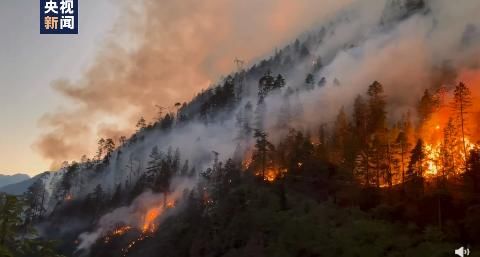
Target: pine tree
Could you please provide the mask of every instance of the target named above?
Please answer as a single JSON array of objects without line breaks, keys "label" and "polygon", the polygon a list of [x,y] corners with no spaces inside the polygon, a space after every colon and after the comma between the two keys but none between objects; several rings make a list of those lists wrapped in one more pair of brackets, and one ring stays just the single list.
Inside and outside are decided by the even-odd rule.
[{"label": "pine tree", "polygon": [[73,184],[76,175],[75,170],[67,170],[61,178],[61,180],[56,183],[54,191],[54,196],[58,202],[61,202],[67,199],[70,194]]},{"label": "pine tree", "polygon": [[180,162],[181,158],[180,156],[180,152],[179,148],[176,148],[176,149],[173,156],[172,163],[172,170],[173,174],[178,174],[180,170]]},{"label": "pine tree", "polygon": [[254,137],[256,140],[254,158],[255,161],[260,167],[262,179],[266,179],[265,174],[266,168],[267,170],[268,160],[268,153],[274,150],[274,146],[268,141],[268,134],[261,130],[256,129],[255,132]]},{"label": "pine tree", "polygon": [[416,144],[411,153],[410,161],[409,165],[408,170],[409,175],[416,177],[423,177],[424,167],[424,160],[426,156],[425,153],[424,148],[424,144],[422,139],[418,139],[418,140]]},{"label": "pine tree", "polygon": [[354,104],[353,113],[353,121],[355,129],[355,133],[358,138],[359,138],[362,145],[365,144],[368,126],[368,108],[362,96],[358,95],[355,100]]},{"label": "pine tree", "polygon": [[104,207],[105,199],[106,201],[105,196],[106,196],[101,184],[97,184],[92,194],[92,200],[94,204],[94,212],[93,212],[95,217],[99,217],[100,214]]},{"label": "pine tree", "polygon": [[378,131],[382,131],[385,127],[386,121],[386,113],[385,109],[386,105],[384,92],[382,84],[376,81],[374,81],[369,87],[367,92],[369,97],[368,103],[369,111],[369,131],[374,132]]},{"label": "pine tree", "polygon": [[307,74],[305,81],[305,86],[308,90],[312,90],[314,88],[315,84],[315,79],[313,75],[314,74],[308,73],[310,74]]},{"label": "pine tree", "polygon": [[93,193],[95,202],[101,205],[105,199],[105,194],[103,189],[101,185],[102,184],[98,184],[95,188]]},{"label": "pine tree", "polygon": [[334,149],[334,154],[333,159],[335,163],[340,164],[345,161],[345,156],[349,135],[349,126],[346,113],[343,106],[339,112],[336,118],[334,125],[333,136],[332,141]]},{"label": "pine tree", "polygon": [[109,138],[104,141],[103,149],[104,147],[104,152],[108,159],[109,156],[110,158],[110,156],[115,149],[115,144],[113,140],[114,139]]},{"label": "pine tree", "polygon": [[142,115],[138,121],[136,125],[137,131],[140,131],[146,128],[146,121]]},{"label": "pine tree", "polygon": [[264,121],[267,110],[267,108],[263,98],[260,98],[256,108],[255,110],[255,114],[254,121],[255,129],[258,129],[263,130],[264,126]]},{"label": "pine tree", "polygon": [[81,156],[80,162],[84,164],[87,164],[85,163],[89,162],[89,157],[88,159],[87,154],[86,156],[85,154]]},{"label": "pine tree", "polygon": [[376,133],[373,138],[371,142],[371,146],[372,146],[371,150],[372,164],[372,169],[375,173],[375,183],[376,187],[380,187],[382,184],[382,177],[384,177],[384,173],[387,159],[386,156],[385,146],[384,141],[384,134],[380,133]]},{"label": "pine tree", "polygon": [[185,160],[183,165],[180,171],[180,175],[185,177],[188,176],[189,170],[189,161],[187,160]]},{"label": "pine tree", "polygon": [[243,141],[247,141],[251,136],[251,134],[253,130],[252,117],[253,119],[253,109],[252,105],[250,101],[248,101],[245,105],[238,113],[236,117],[236,125],[238,128],[238,135],[236,139],[242,143]]},{"label": "pine tree", "polygon": [[162,163],[162,155],[159,151],[157,146],[154,146],[151,151],[150,155],[149,156],[149,160],[147,164],[146,173],[146,177],[147,183],[149,183],[151,187],[154,183],[155,178],[157,177],[160,171]]},{"label": "pine tree", "polygon": [[480,186],[480,148],[476,147],[476,148],[470,150],[470,154],[468,159],[467,162],[467,171],[465,175],[465,179],[466,177],[472,185],[473,193],[473,194],[477,194],[479,192]]},{"label": "pine tree", "polygon": [[[170,146],[166,155],[161,162],[160,169],[158,175],[155,180],[153,189],[154,191],[163,193],[164,197],[164,206],[168,205],[167,204],[167,199],[170,192],[170,183],[175,171],[174,169],[176,164],[175,163],[177,158],[176,155],[172,153],[172,149]],[[179,155],[178,158],[179,161]]]},{"label": "pine tree", "polygon": [[124,146],[126,144],[127,140],[128,139],[124,136],[120,136],[119,140],[119,144],[120,146]]},{"label": "pine tree", "polygon": [[123,193],[122,189],[122,185],[120,184],[119,183],[115,189],[114,193],[112,197],[111,202],[114,206],[117,206],[122,204]]},{"label": "pine tree", "polygon": [[406,156],[405,156],[409,148],[409,145],[406,133],[403,131],[398,134],[396,141],[396,144],[399,150],[400,158],[401,179],[402,185],[404,185],[405,181],[405,174],[406,176],[405,170],[405,166]]},{"label": "pine tree", "polygon": [[436,102],[433,96],[428,89],[426,89],[419,103],[418,102],[417,110],[420,120],[422,123],[427,121],[431,116],[435,109],[436,103]]},{"label": "pine tree", "polygon": [[274,82],[274,89],[278,89],[284,87],[286,84],[284,77],[280,74],[278,74]]},{"label": "pine tree", "polygon": [[160,122],[160,125],[161,129],[165,130],[170,129],[173,125],[175,119],[174,118],[174,114],[170,113],[167,113]]},{"label": "pine tree", "polygon": [[27,190],[24,194],[25,203],[27,204],[26,217],[27,223],[35,221],[37,218],[41,218],[45,210],[44,206],[45,194],[46,192],[43,181],[42,179],[37,179]]},{"label": "pine tree", "polygon": [[21,222],[20,214],[22,210],[21,203],[17,197],[8,195],[2,195],[0,199],[0,246],[1,246],[7,249],[13,246],[13,241],[15,241],[16,233],[18,226],[20,226]]},{"label": "pine tree", "polygon": [[258,86],[259,87],[258,92],[259,102],[263,100],[268,94],[271,90],[275,88],[275,81],[274,76],[273,78],[269,69],[264,75],[260,78]]},{"label": "pine tree", "polygon": [[[455,88],[454,93],[454,100],[452,104],[452,109],[456,112],[458,121],[460,125],[461,132],[463,145],[463,149],[465,162],[468,156],[467,151],[466,139],[465,136],[466,118],[468,111],[472,104],[472,99],[470,90],[464,83],[460,82]],[[466,162],[465,165],[466,167]]]},{"label": "pine tree", "polygon": [[368,142],[364,145],[363,145],[360,151],[357,155],[355,162],[354,174],[358,177],[360,177],[363,179],[363,183],[366,187],[370,187],[372,183],[372,172],[374,168],[373,159],[374,150],[370,142]]},{"label": "pine tree", "polygon": [[96,156],[96,160],[99,161],[100,161],[103,156],[105,147],[105,141],[106,143],[105,139],[101,138],[100,138],[97,144],[98,144],[98,148]]},{"label": "pine tree", "polygon": [[443,131],[443,136],[444,136],[441,148],[441,153],[440,153],[442,160],[442,174],[444,178],[451,174],[455,174],[457,170],[459,165],[457,161],[459,158],[458,156],[461,151],[459,148],[459,143],[457,139],[458,138],[457,134],[458,130],[455,125],[453,119],[449,119],[449,120]]}]

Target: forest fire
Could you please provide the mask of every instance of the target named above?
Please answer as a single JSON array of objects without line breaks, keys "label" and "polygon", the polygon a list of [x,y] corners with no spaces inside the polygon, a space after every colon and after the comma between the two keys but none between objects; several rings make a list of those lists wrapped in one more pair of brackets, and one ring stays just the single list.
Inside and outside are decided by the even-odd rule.
[{"label": "forest fire", "polygon": [[279,176],[282,172],[279,170],[275,168],[271,167],[267,167],[263,173],[261,167],[256,168],[253,167],[253,158],[249,157],[251,158],[246,158],[242,161],[242,165],[245,170],[249,170],[250,168],[254,168],[255,169],[255,173],[254,171],[255,176],[262,177],[262,173],[264,177],[263,180],[269,182],[274,182]]},{"label": "forest fire", "polygon": [[[467,159],[465,156],[462,143],[460,143],[452,149],[448,149],[440,142],[432,144],[426,144],[424,148],[425,152],[425,159],[426,169],[425,176],[428,177],[446,176],[451,175],[456,175],[464,173],[466,169],[465,166]],[[471,142],[469,138],[465,138],[465,147],[467,154],[473,149],[478,146]]]},{"label": "forest fire", "polygon": [[121,250],[123,252],[123,256],[127,256],[130,250],[131,249],[137,244],[142,241],[149,237],[148,235],[142,234],[141,236],[134,240],[129,243],[126,247]]},{"label": "forest fire", "polygon": [[[280,172],[278,170],[271,168],[265,170],[264,179],[265,181],[269,182],[273,182],[277,179],[280,174]],[[261,171],[256,173],[257,176],[262,176],[262,175]]]},{"label": "forest fire", "polygon": [[[145,214],[140,228],[141,232],[140,236],[130,242],[126,247],[122,249],[123,256],[127,256],[129,252],[135,245],[148,238],[157,230],[158,226],[158,218],[168,209],[176,207],[176,202],[174,199],[170,199],[163,203],[159,206],[148,209]],[[119,236],[124,234],[132,228],[130,226],[126,226],[117,229],[112,232],[112,236]]]},{"label": "forest fire", "polygon": [[[254,151],[249,151],[245,154],[245,158],[242,162],[242,166],[244,170],[250,170],[250,169],[254,170],[254,174],[259,177],[264,176],[263,180],[269,182],[273,182],[283,173],[287,172],[287,170],[285,169],[279,169],[275,167],[275,163],[271,161],[267,162],[265,166],[266,166],[264,172],[262,172],[263,169],[260,164],[256,164],[253,155]],[[298,163],[299,167],[303,164],[302,163]]]},{"label": "forest fire", "polygon": [[425,177],[431,177],[457,175],[466,172],[466,165],[470,151],[477,147],[473,140],[477,136],[475,132],[477,125],[476,118],[471,114],[476,113],[478,107],[474,104],[475,91],[471,91],[460,82],[453,93],[446,88],[441,86],[434,94],[430,95],[426,92],[420,103],[420,115],[424,114],[419,136],[425,140],[424,153]]},{"label": "forest fire", "polygon": [[114,237],[118,237],[123,235],[132,229],[132,227],[127,225],[123,226],[119,226],[112,231],[104,238],[104,242],[107,243],[111,242],[111,241]]},{"label": "forest fire", "polygon": [[123,235],[124,234],[133,228],[130,226],[123,226],[118,228],[113,231],[112,230],[112,235],[117,236]]},{"label": "forest fire", "polygon": [[438,164],[439,166],[438,160],[440,157],[440,153],[441,145],[439,144],[434,145],[430,144],[425,145],[426,159],[427,168],[426,175],[429,176],[436,176],[438,173]]},{"label": "forest fire", "polygon": [[142,230],[144,233],[149,232],[154,232],[156,228],[155,220],[160,216],[162,209],[161,207],[155,207],[157,208],[153,208],[147,211],[146,215],[145,213],[144,222],[142,228]]},{"label": "forest fire", "polygon": [[161,214],[167,209],[174,208],[175,206],[175,201],[173,200],[169,200],[163,205],[165,206],[156,207],[152,208],[147,211],[145,215],[144,220],[142,227],[142,232],[145,233],[154,233],[157,227],[156,221]]}]

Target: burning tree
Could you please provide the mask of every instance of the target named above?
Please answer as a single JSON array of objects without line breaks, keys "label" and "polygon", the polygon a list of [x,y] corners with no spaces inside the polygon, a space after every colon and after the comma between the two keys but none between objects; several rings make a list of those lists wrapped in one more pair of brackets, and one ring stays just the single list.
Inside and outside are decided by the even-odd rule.
[{"label": "burning tree", "polygon": [[472,103],[471,93],[469,89],[464,83],[460,82],[455,88],[454,93],[454,100],[452,104],[452,107],[455,112],[458,121],[460,125],[462,138],[464,156],[465,166],[466,168],[467,148],[467,144],[465,136],[466,116],[470,107],[471,107]]},{"label": "burning tree", "polygon": [[267,179],[265,176],[269,163],[268,153],[274,151],[274,147],[272,143],[271,143],[267,140],[268,136],[268,134],[262,130],[256,129],[254,135],[255,140],[256,138],[255,151],[253,155],[253,159],[255,163],[255,167],[259,166],[261,171],[261,175],[263,179]]}]

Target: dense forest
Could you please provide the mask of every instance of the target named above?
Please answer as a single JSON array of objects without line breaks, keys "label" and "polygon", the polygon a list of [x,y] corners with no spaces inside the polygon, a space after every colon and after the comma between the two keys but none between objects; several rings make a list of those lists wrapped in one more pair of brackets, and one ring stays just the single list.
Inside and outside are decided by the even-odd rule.
[{"label": "dense forest", "polygon": [[[129,205],[143,192],[149,190],[163,195],[160,206],[153,206],[146,212],[141,230],[126,224],[118,224],[93,245],[91,256],[154,256],[159,252],[172,256],[417,256],[425,254],[432,256],[448,256],[457,241],[478,246],[480,219],[479,185],[480,181],[480,150],[462,130],[470,124],[469,109],[474,100],[468,87],[461,82],[450,92],[447,88],[426,89],[415,110],[421,119],[415,124],[407,113],[398,121],[388,125],[387,100],[381,83],[375,81],[366,88],[366,92],[355,99],[353,111],[350,117],[342,107],[332,125],[323,124],[314,131],[300,131],[289,127],[289,133],[277,144],[270,143],[267,132],[258,127],[250,127],[247,120],[238,118],[239,124],[254,141],[254,147],[246,153],[244,159],[228,159],[224,163],[218,160],[219,153],[213,152],[214,158],[210,168],[198,172],[185,161],[181,163],[180,152],[170,149],[165,154],[153,146],[145,171],[133,186],[119,184],[112,197],[106,196],[100,184],[84,199],[72,199],[68,192],[71,182],[66,175],[56,191],[56,197],[64,199],[48,220],[74,219],[77,215],[94,221],[116,207]],[[28,238],[32,222],[44,219],[42,205],[42,187],[39,180],[21,200],[11,196],[2,196],[2,248],[7,256],[52,256],[53,242],[38,241]],[[259,81],[258,102],[254,112],[250,102],[244,108],[253,112],[252,123],[261,119],[263,98],[285,86],[280,74],[275,80],[268,72]],[[174,195],[172,180],[197,178],[201,181],[193,188]],[[105,155],[100,161],[69,165],[67,169],[73,172],[78,165],[101,165],[109,160],[108,142]],[[154,221],[164,212],[177,212],[178,207],[180,213],[166,217],[159,229]],[[63,242],[61,248],[68,249],[78,242]],[[223,90],[228,91],[232,82],[227,78]],[[171,117],[165,116],[160,123],[170,122]],[[32,255],[32,249],[43,249],[36,255]],[[447,123],[434,125],[442,118]],[[295,94],[286,89],[283,94]]]},{"label": "dense forest", "polygon": [[[159,114],[152,121],[140,116],[134,134],[117,138],[100,138],[95,156],[82,156],[79,161],[65,162],[59,171],[42,174],[23,196],[0,195],[0,256],[103,256],[169,256],[213,256],[292,256],[303,257],[326,256],[453,256],[453,250],[462,245],[471,248],[473,257],[480,244],[480,151],[478,95],[478,79],[460,80],[462,70],[446,61],[434,67],[427,83],[415,81],[401,71],[403,80],[391,85],[379,78],[367,76],[369,82],[354,90],[347,80],[328,72],[339,57],[331,52],[354,52],[363,39],[349,38],[340,44],[334,44],[323,54],[317,49],[335,38],[342,26],[352,26],[351,19],[340,16],[248,68],[242,67],[197,95],[191,101],[167,107],[154,106]],[[381,16],[380,31],[389,30],[410,18],[427,17],[430,11],[424,1],[408,0],[400,14]],[[407,96],[402,92],[419,88],[421,93],[407,92]],[[400,1],[391,1],[392,9]]]}]

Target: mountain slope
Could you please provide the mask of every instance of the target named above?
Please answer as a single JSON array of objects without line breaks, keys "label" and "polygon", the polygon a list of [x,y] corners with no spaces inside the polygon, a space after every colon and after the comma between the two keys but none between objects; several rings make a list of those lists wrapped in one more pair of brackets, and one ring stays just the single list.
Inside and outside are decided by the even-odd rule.
[{"label": "mountain slope", "polygon": [[0,173],[0,187],[2,187],[11,184],[17,183],[30,178],[28,175],[19,173],[18,174],[10,175],[1,175]]},{"label": "mountain slope", "polygon": [[[425,89],[438,89],[437,81],[447,84],[452,79],[437,75],[447,60],[454,59],[459,71],[470,61],[469,52],[458,47],[462,39],[457,27],[466,28],[470,20],[461,21],[454,29],[443,18],[446,14],[438,11],[440,1],[394,1],[389,5],[377,5],[381,1],[369,0],[354,5],[296,41],[249,68],[232,74],[178,108],[176,113],[169,113],[149,124],[140,124],[138,132],[115,147],[105,143],[99,147],[100,157],[80,163],[73,163],[56,172],[47,174],[40,180],[43,188],[33,194],[42,196],[39,219],[46,238],[63,239],[60,249],[69,255],[88,256],[155,256],[165,251],[167,256],[327,256],[419,256],[430,252],[442,257],[455,239],[475,240],[477,231],[464,226],[457,234],[449,229],[467,224],[477,224],[477,207],[446,213],[441,211],[469,204],[453,193],[447,197],[432,189],[434,183],[417,174],[432,167],[418,161],[408,166],[407,183],[391,173],[391,166],[398,170],[400,161],[384,157],[400,153],[413,160],[422,159],[422,141],[418,140],[416,150],[400,133],[413,133],[410,112],[415,112]],[[457,192],[454,181],[446,180],[445,192]],[[355,248],[351,249],[335,243],[342,240]],[[392,150],[401,143],[408,149]],[[397,246],[393,239],[400,241],[402,246]],[[413,139],[421,139],[419,135],[411,135]]]},{"label": "mountain slope", "polygon": [[21,195],[26,192],[29,187],[39,179],[43,176],[44,173],[43,173],[30,178],[27,176],[27,179],[20,180],[19,182],[13,183],[0,187],[0,192],[2,192],[13,195]]}]

